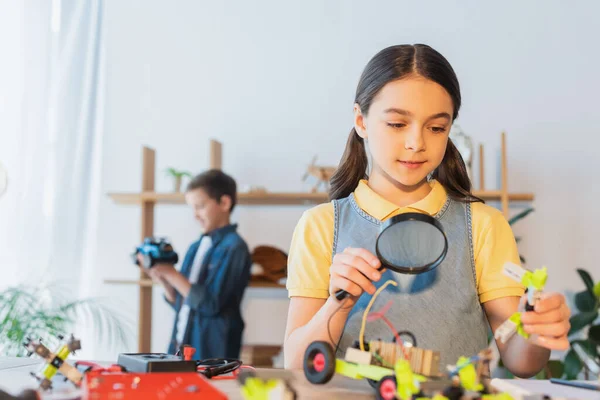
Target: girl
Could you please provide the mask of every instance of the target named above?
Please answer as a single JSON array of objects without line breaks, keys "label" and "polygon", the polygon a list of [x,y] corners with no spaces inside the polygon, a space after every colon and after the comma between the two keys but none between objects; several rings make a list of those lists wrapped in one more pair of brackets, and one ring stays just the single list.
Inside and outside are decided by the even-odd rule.
[{"label": "girl", "polygon": [[[448,60],[427,45],[401,45],[387,48],[375,55],[365,68],[357,87],[354,109],[354,123],[339,167],[331,180],[330,203],[320,205],[304,213],[295,229],[289,255],[287,287],[291,298],[287,323],[284,350],[286,368],[302,368],[304,351],[313,340],[324,340],[338,348],[338,357],[343,357],[348,346],[358,339],[362,312],[377,288],[392,278],[399,286],[388,286],[377,298],[374,309],[394,300],[386,316],[397,329],[414,333],[418,347],[441,351],[441,367],[455,363],[459,356],[474,355],[487,346],[488,321],[493,331],[517,310],[525,289],[502,274],[502,268],[507,261],[519,264],[516,243],[510,227],[501,213],[471,194],[471,184],[462,158],[448,137],[450,127],[458,115],[461,99],[458,80]],[[448,253],[442,264],[432,271],[416,276],[401,275],[387,270],[377,271],[381,264],[374,254],[375,243],[381,221],[405,212],[419,212],[435,216],[443,226],[449,242]],[[522,319],[526,332],[533,334],[528,341],[517,335],[505,344],[497,342],[504,365],[517,376],[529,378],[541,370],[549,358],[550,350],[568,348],[569,310],[561,294],[544,295],[533,311],[524,313]],[[367,334],[371,339],[393,337],[388,327],[379,321],[367,326]],[[339,303],[334,296],[340,288],[352,295]],[[370,172],[367,177],[367,145],[371,158]]]}]

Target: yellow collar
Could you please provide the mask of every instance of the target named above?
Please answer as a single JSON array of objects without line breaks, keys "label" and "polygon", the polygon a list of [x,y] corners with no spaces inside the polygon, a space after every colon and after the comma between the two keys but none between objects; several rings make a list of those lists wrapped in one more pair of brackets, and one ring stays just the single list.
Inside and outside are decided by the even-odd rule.
[{"label": "yellow collar", "polygon": [[439,212],[447,200],[447,195],[445,189],[436,179],[429,182],[432,189],[429,194],[417,202],[404,207],[400,207],[393,203],[385,199],[371,189],[366,180],[361,180],[354,192],[354,195],[360,208],[375,218],[382,221],[398,214],[409,212],[419,212],[434,216]]}]

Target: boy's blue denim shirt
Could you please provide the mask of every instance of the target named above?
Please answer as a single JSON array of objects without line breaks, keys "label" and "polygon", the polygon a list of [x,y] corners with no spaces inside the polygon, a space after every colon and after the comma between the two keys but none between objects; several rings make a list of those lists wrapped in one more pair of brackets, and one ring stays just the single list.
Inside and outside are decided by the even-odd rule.
[{"label": "boy's blue denim shirt", "polygon": [[[197,348],[193,359],[222,358],[239,358],[241,349],[242,335],[245,325],[241,314],[240,305],[250,278],[251,256],[247,245],[237,232],[237,224],[231,224],[208,233],[212,240],[212,245],[204,258],[198,283],[193,281],[188,297],[184,299],[178,292],[174,303],[169,303],[178,314],[184,301],[189,305],[191,310],[183,342]],[[194,259],[202,237],[190,246],[184,258],[180,272],[188,279]],[[177,352],[176,334],[177,318],[175,320],[168,351],[171,355]]]}]

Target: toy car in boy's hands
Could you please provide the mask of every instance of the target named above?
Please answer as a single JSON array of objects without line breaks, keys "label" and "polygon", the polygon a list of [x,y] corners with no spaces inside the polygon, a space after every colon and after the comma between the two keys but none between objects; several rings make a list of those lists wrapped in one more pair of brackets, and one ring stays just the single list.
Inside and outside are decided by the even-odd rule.
[{"label": "toy car in boy's hands", "polygon": [[150,268],[158,263],[176,264],[178,261],[178,256],[170,243],[163,238],[157,240],[153,238],[146,238],[142,244],[136,248],[134,252],[131,256],[134,264],[139,265],[138,254],[142,254],[143,262],[142,266],[146,268]]}]

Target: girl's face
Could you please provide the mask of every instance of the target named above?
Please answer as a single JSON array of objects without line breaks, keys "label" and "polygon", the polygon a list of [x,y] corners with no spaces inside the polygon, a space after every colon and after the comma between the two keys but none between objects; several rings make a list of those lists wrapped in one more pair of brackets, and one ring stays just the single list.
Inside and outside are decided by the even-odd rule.
[{"label": "girl's face", "polygon": [[375,97],[366,116],[362,114],[359,106],[355,104],[355,127],[358,134],[368,142],[373,164],[371,175],[377,174],[394,184],[409,189],[424,183],[428,175],[440,165],[445,154],[449,132],[452,124],[453,106],[451,98],[444,88],[436,83],[421,77],[415,76],[391,82],[385,85]]}]

